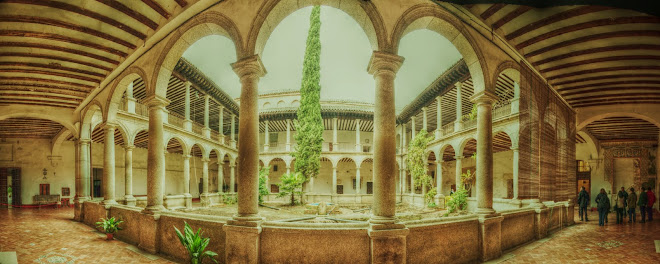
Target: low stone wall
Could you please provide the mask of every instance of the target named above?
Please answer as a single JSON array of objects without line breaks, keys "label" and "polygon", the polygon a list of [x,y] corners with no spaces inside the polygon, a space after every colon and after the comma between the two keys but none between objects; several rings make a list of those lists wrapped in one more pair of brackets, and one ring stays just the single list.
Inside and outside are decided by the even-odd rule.
[{"label": "low stone wall", "polygon": [[536,215],[535,209],[520,209],[518,210],[514,210],[502,212],[503,219],[501,227],[501,246],[502,250],[510,249],[535,239],[535,228],[534,224]]},{"label": "low stone wall", "polygon": [[159,252],[170,256],[179,261],[188,261],[188,257],[187,253],[177,237],[174,227],[178,228],[182,233],[184,229],[184,222],[187,222],[195,232],[201,227],[203,236],[211,239],[207,249],[219,254],[219,262],[224,262],[225,248],[225,233],[222,228],[226,223],[227,218],[221,217],[189,214],[170,212],[161,214],[159,221],[159,230],[158,239],[160,242]]},{"label": "low stone wall", "polygon": [[[168,209],[173,209],[184,208],[185,206],[185,196],[183,195],[169,195],[165,197],[164,198],[164,206]],[[217,197],[217,194],[214,195]]]},{"label": "low stone wall", "polygon": [[96,227],[95,223],[101,220],[99,218],[107,218],[107,212],[104,206],[98,202],[90,201],[85,201],[83,204],[83,223],[89,226]]},{"label": "low stone wall", "polygon": [[370,239],[367,232],[367,224],[330,224],[263,222],[260,238],[260,263],[370,263]]},{"label": "low stone wall", "polygon": [[451,217],[429,220],[423,220],[407,222],[404,224],[409,228],[410,232],[407,238],[407,263],[468,263],[473,262],[479,259],[479,222],[477,216],[462,216],[460,217]]}]

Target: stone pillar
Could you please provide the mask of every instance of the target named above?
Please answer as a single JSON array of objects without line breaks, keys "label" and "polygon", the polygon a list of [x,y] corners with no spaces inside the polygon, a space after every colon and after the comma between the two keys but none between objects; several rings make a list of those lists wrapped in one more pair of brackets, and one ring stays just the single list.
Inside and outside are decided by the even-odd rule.
[{"label": "stone pillar", "polygon": [[219,123],[218,127],[219,137],[219,142],[222,144],[224,144],[224,137],[225,137],[223,129],[224,119],[224,108],[223,106],[219,106]]},{"label": "stone pillar", "polygon": [[269,150],[269,121],[267,120],[264,121],[265,125],[264,142],[264,152],[268,152]]},{"label": "stone pillar", "polygon": [[209,99],[210,101],[210,96],[208,95],[204,95],[204,126],[202,129],[202,133],[205,138],[210,138],[209,118],[209,112],[210,112],[209,108],[210,104]]},{"label": "stone pillar", "polygon": [[[218,164],[218,172],[217,176],[218,188],[218,193],[222,193],[224,192],[222,187],[223,187],[224,172],[223,170],[224,168],[223,163],[224,165],[224,161],[223,157],[218,157],[217,166]],[[266,186],[268,186],[268,182],[266,182]]]},{"label": "stone pillar", "polygon": [[456,100],[456,115],[455,126],[454,131],[457,132],[461,130],[463,126],[462,115],[462,83],[458,81],[455,85],[457,91],[456,92],[457,97]]},{"label": "stone pillar", "polygon": [[333,147],[333,151],[338,151],[338,139],[337,135],[338,131],[337,132],[338,119],[339,118],[335,117],[332,119],[333,133],[332,143]]},{"label": "stone pillar", "polygon": [[290,167],[290,165],[286,165],[286,174],[290,174],[291,165]]},{"label": "stone pillar", "polygon": [[360,194],[361,190],[361,180],[360,169],[360,165],[356,165],[356,194]]},{"label": "stone pillar", "polygon": [[519,112],[519,108],[520,91],[520,87],[518,82],[514,82],[514,97],[511,101],[511,113],[514,114]]},{"label": "stone pillar", "polygon": [[455,177],[456,187],[456,191],[460,188],[458,187],[463,187],[461,183],[462,166],[462,162],[463,156],[455,156],[456,164],[456,173]]},{"label": "stone pillar", "polygon": [[230,133],[230,137],[231,147],[236,148],[235,128],[235,115],[233,114],[231,114],[231,123],[230,127],[231,129]]},{"label": "stone pillar", "polygon": [[191,156],[188,154],[183,154],[183,184],[184,190],[185,204],[186,208],[192,208],[192,196],[190,193],[190,160]]},{"label": "stone pillar", "polygon": [[337,194],[337,166],[335,165],[333,165],[332,176],[332,194],[335,195]]},{"label": "stone pillar", "polygon": [[477,213],[489,215],[494,213],[493,206],[493,165],[492,120],[492,104],[498,99],[494,93],[486,91],[473,95],[472,100],[477,106],[477,145],[476,176],[477,198]]},{"label": "stone pillar", "polygon": [[230,166],[230,192],[232,193],[236,193],[236,189],[235,187],[236,183],[235,178],[235,169],[236,165],[233,163],[231,163]]},{"label": "stone pillar", "polygon": [[435,197],[435,202],[438,207],[443,208],[445,207],[444,200],[445,194],[444,196],[443,189],[443,174],[442,165],[444,161],[442,160],[441,155],[438,155],[439,159],[436,163],[436,187],[437,193]]},{"label": "stone pillar", "polygon": [[442,96],[437,96],[439,97],[436,97],[437,106],[436,121],[437,125],[435,133],[435,138],[438,139],[442,136],[442,123],[443,119],[442,118]]},{"label": "stone pillar", "polygon": [[210,204],[209,191],[209,170],[208,166],[209,160],[208,158],[203,158],[201,159],[202,163],[202,192],[200,195],[200,202],[201,202],[203,206],[209,206]]},{"label": "stone pillar", "polygon": [[513,199],[518,199],[519,192],[518,187],[519,189],[519,150],[518,146],[514,146],[510,148],[513,150]]},{"label": "stone pillar", "polygon": [[356,124],[356,152],[362,152],[362,148],[360,138],[360,120],[358,119],[355,120]]},{"label": "stone pillar", "polygon": [[287,152],[291,151],[291,132],[290,134],[291,127],[291,123],[289,119],[287,119],[286,122],[286,150]]},{"label": "stone pillar", "polygon": [[105,132],[104,151],[104,160],[103,179],[102,186],[103,184],[104,199],[102,204],[108,205],[117,204],[115,197],[115,154],[114,133],[117,125],[111,124],[106,124],[104,127]]},{"label": "stone pillar", "polygon": [[314,193],[314,177],[312,177],[309,179],[308,188],[308,193]]},{"label": "stone pillar", "polygon": [[91,199],[90,187],[91,173],[90,147],[91,140],[89,139],[79,139],[80,149],[80,163],[81,185],[81,200]]},{"label": "stone pillar", "polygon": [[163,202],[164,192],[165,174],[166,168],[164,151],[166,147],[164,140],[164,130],[163,123],[165,106],[171,102],[165,98],[156,95],[152,95],[146,99],[147,105],[149,108],[149,122],[147,176],[147,206],[143,212],[152,214],[164,210]]},{"label": "stone pillar", "polygon": [[394,98],[394,81],[396,73],[403,61],[402,57],[390,53],[375,51],[372,56],[368,68],[368,72],[373,75],[376,83],[375,96],[374,125],[374,146],[373,157],[374,161],[373,168],[374,181],[373,212],[368,233],[371,239],[371,249],[372,263],[406,263],[406,237],[410,231],[404,225],[395,223],[396,184],[394,176],[396,160],[395,132],[396,120]]},{"label": "stone pillar", "polygon": [[401,172],[399,173],[401,173],[400,177],[402,182],[402,189],[401,194],[403,194],[407,193],[407,176],[405,168],[402,167]]},{"label": "stone pillar", "polygon": [[190,119],[190,115],[191,111],[190,108],[191,102],[190,93],[191,83],[187,81],[185,83],[185,90],[184,109],[185,113],[184,114],[184,123],[183,123],[185,131],[192,131],[192,120]]},{"label": "stone pillar", "polygon": [[135,114],[136,102],[136,100],[133,93],[134,82],[131,82],[128,86],[126,90],[126,109],[128,113],[130,113]]},{"label": "stone pillar", "polygon": [[427,131],[428,133],[428,128],[427,111],[427,107],[422,107],[422,111],[423,117],[422,115],[423,121],[422,119],[423,124],[422,129]]},{"label": "stone pillar", "polygon": [[133,173],[132,162],[133,150],[136,146],[130,145],[124,146],[125,154],[125,197],[126,205],[132,206],[136,206],[136,200],[133,195],[133,182],[132,171]]},{"label": "stone pillar", "polygon": [[258,79],[265,74],[265,70],[257,54],[240,60],[231,66],[240,78],[241,86],[239,121],[241,136],[241,143],[238,147],[239,166],[238,211],[223,227],[226,235],[225,248],[225,263],[259,263],[259,245],[261,229],[260,224],[263,218],[258,214],[258,195],[259,149],[258,140],[259,136],[258,97]]},{"label": "stone pillar", "polygon": [[416,135],[416,122],[415,124],[416,116],[414,115],[412,116],[411,117],[411,141],[413,141]]},{"label": "stone pillar", "polygon": [[407,124],[404,122],[402,125],[402,150],[403,148],[402,153],[407,153]]}]

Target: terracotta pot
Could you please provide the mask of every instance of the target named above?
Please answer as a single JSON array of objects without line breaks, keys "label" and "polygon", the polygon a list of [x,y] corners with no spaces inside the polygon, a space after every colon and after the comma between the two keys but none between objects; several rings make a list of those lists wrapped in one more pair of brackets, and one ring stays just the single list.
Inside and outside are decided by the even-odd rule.
[{"label": "terracotta pot", "polygon": [[113,240],[113,238],[114,234],[112,233],[106,233],[106,239],[109,240]]}]

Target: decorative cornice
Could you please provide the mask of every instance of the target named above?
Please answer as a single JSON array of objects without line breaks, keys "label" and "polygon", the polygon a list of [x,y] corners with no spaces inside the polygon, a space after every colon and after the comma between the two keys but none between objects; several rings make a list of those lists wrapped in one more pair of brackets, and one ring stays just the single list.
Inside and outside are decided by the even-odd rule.
[{"label": "decorative cornice", "polygon": [[[340,117],[352,119],[373,119],[373,111],[367,111],[361,108],[345,108],[330,106],[321,106],[321,112],[322,118],[328,118]],[[276,109],[272,111],[265,111],[259,113],[259,121],[274,120],[297,119],[297,108],[291,107],[289,108],[284,108]]]}]

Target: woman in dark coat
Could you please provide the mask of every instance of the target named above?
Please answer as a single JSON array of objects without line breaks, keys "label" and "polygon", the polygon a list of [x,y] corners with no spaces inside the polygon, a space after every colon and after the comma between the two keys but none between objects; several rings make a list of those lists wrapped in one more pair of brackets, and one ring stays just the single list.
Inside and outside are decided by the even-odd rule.
[{"label": "woman in dark coat", "polygon": [[609,210],[610,206],[610,202],[606,192],[604,188],[601,188],[600,192],[597,196],[595,200],[596,204],[597,202],[597,207],[599,215],[599,226],[604,226],[605,222],[605,218],[607,217],[607,213]]}]

